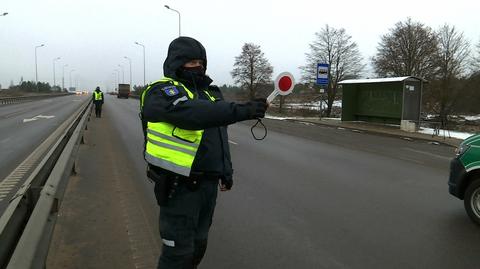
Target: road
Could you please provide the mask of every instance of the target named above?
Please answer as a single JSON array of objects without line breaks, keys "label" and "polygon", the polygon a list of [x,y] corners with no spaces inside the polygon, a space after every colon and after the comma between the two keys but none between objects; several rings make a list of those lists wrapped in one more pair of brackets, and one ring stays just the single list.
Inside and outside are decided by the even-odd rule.
[{"label": "road", "polygon": [[[230,126],[229,131],[231,149],[235,172],[235,185],[230,192],[220,193],[206,256],[200,268],[436,268],[476,268],[480,262],[480,229],[469,221],[463,209],[462,202],[448,195],[447,182],[449,160],[453,155],[453,148],[442,145],[433,145],[423,141],[412,141],[316,125],[267,119],[263,121],[268,129],[268,136],[262,141],[254,140],[250,132],[253,121]],[[105,118],[115,131],[111,133],[115,140],[115,153],[108,156],[116,178],[130,177],[139,198],[137,206],[143,209],[149,227],[156,227],[158,211],[152,192],[152,186],[145,178],[145,166],[142,156],[142,137],[138,116],[138,100],[126,100],[106,97]],[[154,249],[154,243],[143,247]],[[65,247],[57,244],[57,252]],[[127,201],[137,201],[131,197]],[[83,156],[90,159],[96,156]]]},{"label": "road", "polygon": [[8,180],[8,186],[2,186],[0,189],[0,215],[3,210],[9,198],[18,188],[34,167],[40,160],[41,151],[38,156],[34,156],[26,163],[23,162],[28,156],[80,107],[89,96],[69,96],[52,98],[17,104],[5,105],[0,106],[0,183]]}]

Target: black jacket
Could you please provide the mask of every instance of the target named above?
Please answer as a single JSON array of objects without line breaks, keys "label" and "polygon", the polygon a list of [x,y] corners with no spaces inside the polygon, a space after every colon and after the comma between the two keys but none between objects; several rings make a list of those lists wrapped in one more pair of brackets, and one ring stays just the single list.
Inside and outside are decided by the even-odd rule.
[{"label": "black jacket", "polygon": [[[224,101],[220,90],[215,86],[208,86],[208,92],[217,100],[213,103],[205,93],[203,89],[198,89],[193,85],[187,85],[188,89],[195,94],[197,98],[193,99],[181,98],[187,95],[185,90],[178,86],[173,92],[168,92],[168,88],[173,86],[169,83],[155,83],[145,95],[142,116],[144,122],[167,122],[183,129],[194,130],[204,129],[204,133],[192,167],[191,174],[202,174],[222,177],[230,179],[233,173],[228,140],[227,125],[252,118],[251,113],[247,104],[240,104]],[[182,81],[177,75],[177,70],[187,62],[193,59],[203,59],[206,66],[206,55],[205,50],[199,42],[193,39],[181,36],[170,44],[167,58],[164,64],[164,75],[178,81]]]}]

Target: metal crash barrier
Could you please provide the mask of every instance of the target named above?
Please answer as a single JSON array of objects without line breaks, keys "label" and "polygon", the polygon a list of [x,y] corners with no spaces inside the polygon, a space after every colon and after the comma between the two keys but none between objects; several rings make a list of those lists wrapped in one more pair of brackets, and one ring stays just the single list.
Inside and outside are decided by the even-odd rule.
[{"label": "metal crash barrier", "polygon": [[20,103],[30,101],[55,97],[66,96],[64,95],[69,95],[72,93],[65,93],[61,94],[53,94],[36,95],[26,96],[6,97],[0,97],[0,105]]},{"label": "metal crash barrier", "polygon": [[71,122],[65,129],[56,142],[11,200],[6,210],[0,218],[0,268],[14,269],[33,268],[44,268],[60,204],[70,176],[81,139],[91,112],[92,105],[90,99],[70,118]]}]

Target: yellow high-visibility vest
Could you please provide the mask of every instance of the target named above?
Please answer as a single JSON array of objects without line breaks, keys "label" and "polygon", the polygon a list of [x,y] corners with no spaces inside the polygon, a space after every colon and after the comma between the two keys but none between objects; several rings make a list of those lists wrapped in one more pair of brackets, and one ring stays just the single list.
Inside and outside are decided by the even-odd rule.
[{"label": "yellow high-visibility vest", "polygon": [[[148,163],[184,176],[189,176],[191,169],[194,160],[203,135],[204,130],[185,130],[166,122],[147,122],[146,128],[145,159]],[[140,100],[140,107],[143,112],[144,99],[148,91],[157,83],[170,83],[174,86],[183,88],[187,93],[187,97],[183,95],[173,103],[197,98],[188,88],[181,83],[167,77],[162,78],[162,79],[151,84],[142,92]],[[210,100],[214,102],[215,98],[205,91]]]},{"label": "yellow high-visibility vest", "polygon": [[103,100],[102,99],[102,93],[100,92],[94,91],[94,95],[95,101]]}]

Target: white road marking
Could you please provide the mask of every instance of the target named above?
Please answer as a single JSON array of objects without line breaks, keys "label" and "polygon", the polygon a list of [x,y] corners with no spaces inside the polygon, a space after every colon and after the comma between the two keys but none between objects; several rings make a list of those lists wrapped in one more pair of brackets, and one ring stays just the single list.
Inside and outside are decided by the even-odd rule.
[{"label": "white road marking", "polygon": [[417,150],[409,148],[403,148],[403,149],[411,151],[417,153],[423,154],[425,155],[434,157],[446,160],[450,160],[453,156],[451,157],[447,157],[435,154],[428,152]]},{"label": "white road marking", "polygon": [[56,117],[52,115],[49,116],[45,115],[38,115],[30,119],[24,119],[23,122],[24,123],[38,120],[39,119],[50,119]]},{"label": "white road marking", "polygon": [[56,117],[53,115],[48,116],[46,115],[40,115],[36,116],[37,118],[50,119]]},{"label": "white road marking", "polygon": [[236,145],[237,145],[239,144],[231,140],[228,140],[229,143]]}]

